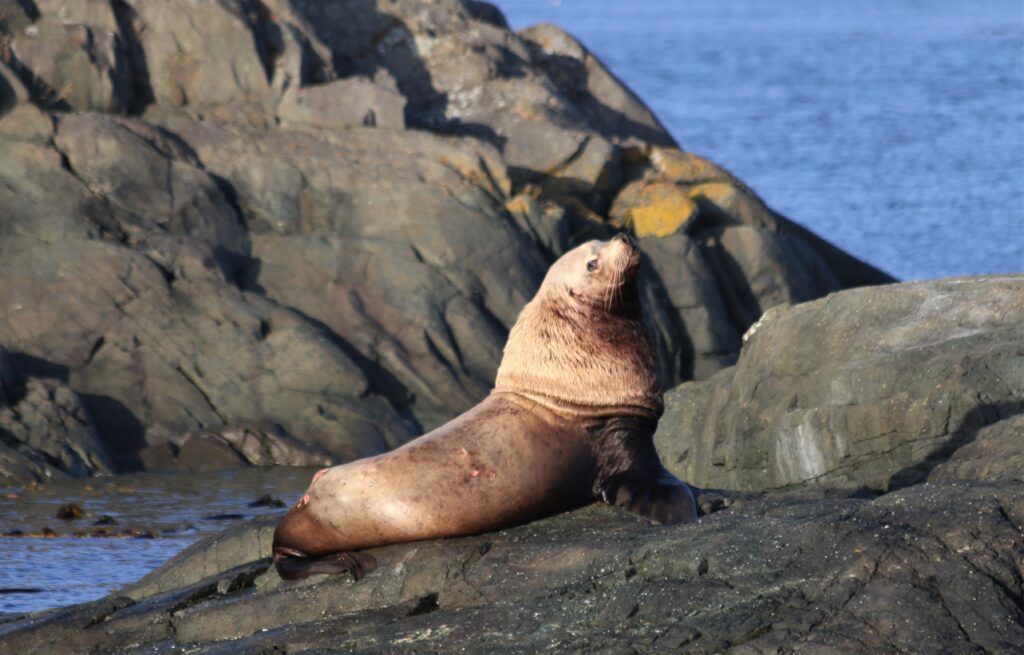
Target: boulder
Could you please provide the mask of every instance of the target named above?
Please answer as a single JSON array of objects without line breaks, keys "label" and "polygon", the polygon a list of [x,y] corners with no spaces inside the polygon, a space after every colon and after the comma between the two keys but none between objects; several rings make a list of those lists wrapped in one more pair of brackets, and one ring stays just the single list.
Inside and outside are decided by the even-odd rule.
[{"label": "boulder", "polygon": [[137,43],[140,59],[145,63],[144,80],[154,103],[176,107],[188,106],[200,110],[232,106],[241,118],[252,113],[242,111],[248,104],[260,108],[271,101],[271,86],[274,70],[272,55],[273,47],[267,40],[263,30],[266,14],[259,9],[259,3],[230,0],[224,2],[217,0],[149,2],[145,0],[125,1],[125,37]]},{"label": "boulder", "polygon": [[753,329],[736,365],[704,381],[687,383],[670,392],[655,440],[667,467],[694,484],[758,491],[807,485],[854,486],[887,489],[917,483],[933,474],[939,479],[976,475],[983,479],[1013,477],[1015,459],[1002,457],[1021,436],[1010,417],[1024,413],[1024,276],[999,276],[920,282],[842,291],[816,301],[770,309]]},{"label": "boulder", "polygon": [[182,238],[223,259],[245,257],[249,250],[248,234],[236,209],[215,178],[202,169],[193,152],[173,136],[143,121],[92,114],[70,114],[58,116],[53,144],[62,157],[62,166],[84,185],[88,197],[102,199],[105,211],[101,218],[93,218],[112,236],[131,245],[149,245],[144,242],[164,234]]},{"label": "boulder", "polygon": [[6,32],[10,42],[0,57],[14,70],[31,93],[32,99],[43,106],[64,109],[124,112],[134,105],[136,92],[127,44],[121,35],[115,4],[104,0],[40,0],[27,3],[10,2],[6,5],[24,6],[5,9],[0,18],[0,33]]},{"label": "boulder", "polygon": [[967,480],[1024,481],[1024,413],[1019,413],[986,426],[978,430],[973,440],[959,447],[944,461],[938,464],[928,475],[929,481]]},{"label": "boulder", "polygon": [[187,550],[141,582],[100,601],[10,620],[0,626],[0,644],[5,651],[29,654],[71,651],[173,652],[185,648],[194,653],[261,652],[532,653],[553,650],[572,652],[795,652],[949,653],[1016,652],[1024,643],[1020,554],[1023,548],[1024,490],[1019,483],[923,484],[877,498],[807,491],[763,496],[724,496],[726,508],[687,526],[657,527],[601,504],[514,529],[467,538],[412,543],[372,549],[380,567],[355,584],[346,576],[317,576],[293,583],[281,582],[267,560],[273,521],[267,519],[231,530]]},{"label": "boulder", "polygon": [[[113,473],[114,466],[81,398],[65,384],[55,380],[33,379],[18,383],[12,366],[7,366],[7,374],[0,370],[0,380],[7,379],[2,385],[5,391],[0,396],[0,485],[21,485],[71,477],[84,477]],[[5,369],[3,354],[0,350],[0,369]]]}]

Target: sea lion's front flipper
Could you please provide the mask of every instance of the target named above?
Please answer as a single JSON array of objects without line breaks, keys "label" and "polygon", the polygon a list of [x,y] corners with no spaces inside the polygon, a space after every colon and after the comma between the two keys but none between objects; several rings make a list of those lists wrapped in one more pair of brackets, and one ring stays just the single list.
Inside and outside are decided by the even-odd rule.
[{"label": "sea lion's front flipper", "polygon": [[630,469],[609,477],[601,484],[601,497],[607,503],[625,508],[660,524],[669,525],[697,521],[697,512],[695,500],[688,485],[664,470],[659,476],[646,471]]},{"label": "sea lion's front flipper", "polygon": [[280,577],[286,580],[295,580],[318,574],[329,574],[350,573],[355,581],[360,580],[365,574],[374,570],[377,565],[376,559],[371,555],[354,551],[333,553],[315,558],[308,558],[296,552],[285,549],[275,549],[273,561]]},{"label": "sea lion's front flipper", "polygon": [[626,508],[660,524],[690,523],[697,520],[697,508],[693,494],[688,485],[671,474],[662,465],[653,444],[653,434],[656,422],[638,417],[619,417],[608,421],[600,427],[594,439],[594,451],[597,464],[597,473],[593,488],[595,496],[610,504]]}]

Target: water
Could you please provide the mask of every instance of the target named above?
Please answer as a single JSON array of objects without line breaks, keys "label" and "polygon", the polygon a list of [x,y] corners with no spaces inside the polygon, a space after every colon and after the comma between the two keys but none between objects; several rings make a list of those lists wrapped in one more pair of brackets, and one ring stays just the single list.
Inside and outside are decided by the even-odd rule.
[{"label": "water", "polygon": [[683,147],[719,162],[755,189],[771,206],[857,256],[903,280],[1024,271],[1024,3],[1019,0],[858,0],[851,2],[732,0],[497,0],[515,30],[540,22],[557,23],[582,41],[650,106]]},{"label": "water", "polygon": [[[0,608],[0,613],[36,611],[96,599],[139,579],[193,542],[236,523],[270,513],[282,513],[282,508],[249,506],[266,493],[291,505],[309,484],[314,468],[271,467],[197,474],[151,473],[53,483],[34,490],[0,489],[0,535],[6,535],[15,530],[35,534],[49,528],[61,536],[45,538],[0,536]],[[86,517],[68,522],[55,518],[59,508],[74,501],[86,511]],[[142,534],[147,536],[93,536],[97,528],[112,533]],[[117,522],[112,525],[94,525],[104,515]]]}]

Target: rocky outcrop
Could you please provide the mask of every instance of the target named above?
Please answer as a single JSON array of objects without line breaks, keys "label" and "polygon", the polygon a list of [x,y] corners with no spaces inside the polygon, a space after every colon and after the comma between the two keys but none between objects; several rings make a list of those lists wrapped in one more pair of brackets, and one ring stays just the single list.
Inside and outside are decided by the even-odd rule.
[{"label": "rocky outcrop", "polygon": [[283,583],[268,566],[267,555],[272,528],[264,520],[194,546],[140,583],[104,600],[0,623],[0,643],[6,652],[30,653],[75,652],[270,652],[433,653],[437,652],[506,653],[609,651],[705,653],[726,652],[1012,653],[1024,643],[1022,568],[1024,489],[1020,484],[923,484],[875,499],[805,492],[756,497],[718,497],[728,507],[688,526],[657,527],[601,504],[508,531],[466,538],[375,548],[380,567],[357,584],[345,576]]},{"label": "rocky outcrop", "polygon": [[0,349],[0,477],[17,484],[59,479],[68,476],[82,477],[114,472],[111,460],[80,397],[65,384],[56,381],[35,379],[20,382],[12,371],[16,363]]},{"label": "rocky outcrop", "polygon": [[668,468],[695,484],[750,490],[764,490],[807,485],[897,488],[929,479],[1021,479],[1020,450],[1024,436],[1018,419],[1024,412],[1024,275],[911,283],[839,292],[817,301],[771,309],[753,330],[737,364],[704,381],[687,383],[669,393],[655,442]]},{"label": "rocky outcrop", "polygon": [[[631,229],[646,252],[643,295],[666,389],[690,378],[703,379],[736,361],[742,333],[771,305],[812,299],[845,287],[891,280],[771,211],[737,179],[706,159],[681,151],[654,115],[581,44],[550,24],[512,33],[495,7],[479,2],[244,0],[100,1],[34,0],[0,6],[0,345],[15,357],[14,378],[64,386],[77,395],[114,469],[346,460],[387,450],[473,406],[491,387],[508,329],[555,257],[583,240]],[[260,434],[258,453],[223,438],[245,428]]]}]

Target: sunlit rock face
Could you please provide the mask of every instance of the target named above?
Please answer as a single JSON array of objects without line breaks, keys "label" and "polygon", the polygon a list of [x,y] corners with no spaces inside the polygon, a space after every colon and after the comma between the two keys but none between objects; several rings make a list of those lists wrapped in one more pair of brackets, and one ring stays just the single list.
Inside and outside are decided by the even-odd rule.
[{"label": "sunlit rock face", "polygon": [[655,442],[671,470],[696,484],[758,491],[806,485],[868,487],[882,491],[932,479],[1024,479],[1020,458],[1010,452],[1016,417],[1024,410],[1024,276],[995,276],[919,282],[843,291],[813,302],[770,310],[750,336],[736,365],[704,381],[687,383],[669,392]]}]

